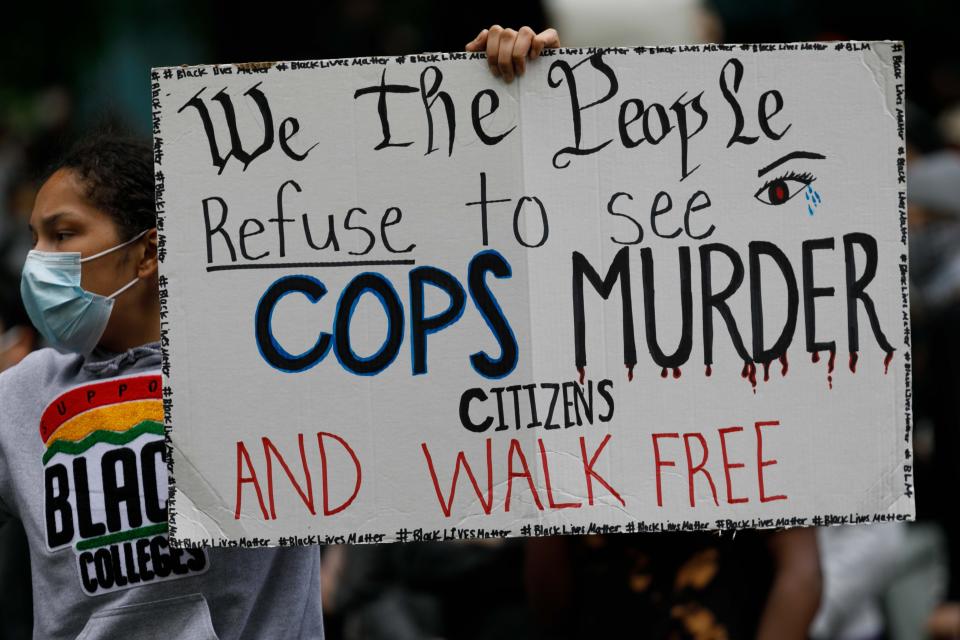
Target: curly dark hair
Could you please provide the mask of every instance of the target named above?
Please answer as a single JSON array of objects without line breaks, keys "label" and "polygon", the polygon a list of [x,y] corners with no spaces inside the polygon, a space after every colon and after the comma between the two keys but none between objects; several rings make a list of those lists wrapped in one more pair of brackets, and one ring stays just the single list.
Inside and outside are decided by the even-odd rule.
[{"label": "curly dark hair", "polygon": [[109,133],[96,133],[80,140],[58,161],[49,168],[44,177],[44,181],[61,168],[75,171],[85,187],[85,197],[95,206],[111,216],[117,224],[119,235],[122,240],[127,240],[144,230],[156,226],[154,195],[153,153],[149,141],[134,137]]}]

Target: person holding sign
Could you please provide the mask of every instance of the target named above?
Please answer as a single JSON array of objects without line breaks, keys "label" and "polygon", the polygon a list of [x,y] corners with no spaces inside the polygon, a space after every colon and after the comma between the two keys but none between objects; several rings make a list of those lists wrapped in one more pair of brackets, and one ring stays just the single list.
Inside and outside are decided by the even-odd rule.
[{"label": "person holding sign", "polygon": [[[0,521],[16,518],[23,522],[30,544],[35,602],[34,636],[45,638],[322,638],[319,547],[242,549],[173,548],[168,541],[167,454],[164,433],[165,398],[161,376],[159,277],[152,146],[147,142],[100,134],[76,145],[48,174],[36,198],[29,225],[35,242],[22,270],[21,293],[31,320],[50,347],[36,352],[0,376]],[[558,45],[556,32],[490,28],[468,45],[468,50],[486,49],[494,72],[509,82],[545,47]],[[260,546],[258,539],[237,546]]]},{"label": "person holding sign", "polygon": [[103,135],[77,145],[52,171],[38,193],[30,221],[34,244],[22,270],[21,293],[32,322],[49,345],[0,376],[0,519],[15,517],[23,521],[30,544],[35,602],[43,603],[34,616],[35,638],[125,637],[135,629],[138,637],[322,637],[318,548],[243,550],[176,549],[168,543],[166,449],[164,444],[158,285],[152,151],[149,143]]}]

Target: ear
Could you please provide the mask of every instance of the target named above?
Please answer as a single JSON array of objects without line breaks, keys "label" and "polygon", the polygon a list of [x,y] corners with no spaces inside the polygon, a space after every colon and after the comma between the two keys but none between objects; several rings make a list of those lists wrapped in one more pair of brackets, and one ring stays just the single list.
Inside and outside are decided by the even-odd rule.
[{"label": "ear", "polygon": [[157,247],[157,230],[154,228],[149,230],[141,240],[144,248],[144,252],[137,265],[137,277],[143,280],[148,280],[156,277],[158,272]]}]

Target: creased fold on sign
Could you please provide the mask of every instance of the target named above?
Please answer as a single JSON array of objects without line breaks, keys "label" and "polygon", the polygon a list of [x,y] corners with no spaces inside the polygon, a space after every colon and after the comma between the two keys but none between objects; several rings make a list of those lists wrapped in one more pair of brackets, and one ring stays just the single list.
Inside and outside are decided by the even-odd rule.
[{"label": "creased fold on sign", "polygon": [[896,90],[891,80],[893,67],[892,52],[889,47],[871,47],[860,52],[860,58],[865,68],[869,70],[871,79],[873,79],[884,107],[885,113],[895,122],[897,121]]},{"label": "creased fold on sign", "polygon": [[[234,514],[229,507],[230,501],[225,499],[191,461],[189,457],[183,455],[179,447],[173,446],[173,454],[179,462],[176,469],[176,486],[174,490],[174,507],[170,519],[172,526],[171,537],[180,540],[207,540],[209,544],[215,541],[236,540],[250,536],[244,525],[244,520],[234,519]],[[183,487],[189,487],[187,492]]]}]

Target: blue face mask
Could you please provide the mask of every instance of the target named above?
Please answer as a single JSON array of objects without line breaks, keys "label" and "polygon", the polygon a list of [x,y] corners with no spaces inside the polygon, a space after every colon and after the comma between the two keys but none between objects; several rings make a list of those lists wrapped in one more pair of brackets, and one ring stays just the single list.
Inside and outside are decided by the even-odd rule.
[{"label": "blue face mask", "polygon": [[39,332],[51,346],[63,353],[73,352],[85,355],[91,352],[98,343],[107,325],[115,298],[135,284],[140,278],[134,279],[109,296],[97,295],[81,288],[81,264],[103,256],[130,244],[144,236],[149,228],[128,241],[89,257],[81,259],[79,252],[47,252],[32,250],[27,255],[21,275],[21,296],[30,319]]}]

